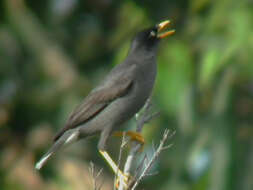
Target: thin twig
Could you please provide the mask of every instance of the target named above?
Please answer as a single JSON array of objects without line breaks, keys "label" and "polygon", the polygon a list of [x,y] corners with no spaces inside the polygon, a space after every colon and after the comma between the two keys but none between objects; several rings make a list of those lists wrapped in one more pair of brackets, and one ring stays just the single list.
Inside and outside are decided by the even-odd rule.
[{"label": "thin twig", "polygon": [[98,187],[97,181],[101,174],[102,174],[103,168],[101,168],[96,174],[95,170],[95,166],[93,162],[90,162],[90,165],[89,170],[91,174],[92,178],[93,188],[95,190],[100,190],[102,186],[103,183],[101,183]]},{"label": "thin twig", "polygon": [[168,148],[168,146],[165,146],[165,143],[167,139],[175,134],[175,132],[174,132],[170,135],[169,136],[170,131],[168,129],[164,129],[166,130],[164,131],[162,140],[161,140],[159,145],[157,149],[151,159],[148,163],[146,167],[144,169],[140,176],[138,177],[133,186],[131,189],[131,190],[135,190],[137,186],[143,178],[149,175],[148,173],[150,169],[153,165],[156,160],[160,154],[161,152],[162,151]]},{"label": "thin twig", "polygon": [[137,168],[135,172],[134,178],[136,178],[138,174],[143,168],[147,160],[147,156],[145,153],[145,155],[140,163]]}]

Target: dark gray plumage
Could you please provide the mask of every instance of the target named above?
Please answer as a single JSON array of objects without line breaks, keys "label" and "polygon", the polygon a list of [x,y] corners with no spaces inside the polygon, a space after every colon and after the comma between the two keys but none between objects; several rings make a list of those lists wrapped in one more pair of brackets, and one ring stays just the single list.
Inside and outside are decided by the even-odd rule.
[{"label": "dark gray plumage", "polygon": [[68,144],[82,138],[96,134],[101,133],[98,145],[99,150],[105,150],[107,140],[114,130],[118,130],[121,125],[132,117],[138,112],[145,103],[152,91],[157,73],[156,58],[159,40],[175,32],[171,31],[159,35],[159,31],[168,25],[169,21],[165,21],[155,27],[147,29],[137,34],[133,40],[130,49],[126,58],[122,63],[113,68],[109,74],[105,78],[105,80],[93,90],[90,93],[76,109],[71,114],[64,128],[58,132],[54,139],[54,144],[50,150],[42,158],[36,165],[36,169],[40,169],[49,158],[64,144]]}]

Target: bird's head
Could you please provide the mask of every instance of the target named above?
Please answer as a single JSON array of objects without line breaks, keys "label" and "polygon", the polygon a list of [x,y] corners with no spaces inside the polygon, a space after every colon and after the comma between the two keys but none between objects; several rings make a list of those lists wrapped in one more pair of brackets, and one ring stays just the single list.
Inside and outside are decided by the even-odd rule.
[{"label": "bird's head", "polygon": [[158,24],[153,27],[146,29],[136,34],[136,35],[134,38],[130,49],[135,52],[139,50],[152,51],[156,50],[155,51],[156,53],[157,46],[160,40],[175,33],[175,30],[169,30],[165,31],[163,30],[167,29],[170,24],[170,23],[169,19]]}]

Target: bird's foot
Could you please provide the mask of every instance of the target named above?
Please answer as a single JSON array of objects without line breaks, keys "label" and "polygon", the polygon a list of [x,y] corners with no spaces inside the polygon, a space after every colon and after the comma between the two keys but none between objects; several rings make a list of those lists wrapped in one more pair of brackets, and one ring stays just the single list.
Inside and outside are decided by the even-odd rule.
[{"label": "bird's foot", "polygon": [[117,131],[112,135],[119,137],[123,136],[125,132],[126,137],[127,136],[129,136],[132,141],[136,141],[143,145],[144,143],[145,145],[145,141],[142,135],[140,135],[142,134],[134,131],[120,132],[122,131]]},{"label": "bird's foot", "polygon": [[118,189],[119,188],[121,183],[123,183],[124,189],[127,189],[130,181],[132,178],[133,177],[129,174],[124,174],[124,173],[120,176],[119,174],[117,177],[115,183],[115,187]]},{"label": "bird's foot", "polygon": [[124,134],[129,137],[130,137],[131,141],[138,141],[136,142],[140,143],[141,147],[139,150],[141,153],[144,147],[145,141],[145,140],[141,134],[142,133],[139,133],[134,131],[120,132],[122,131],[117,131],[112,135],[119,137],[123,136]]}]

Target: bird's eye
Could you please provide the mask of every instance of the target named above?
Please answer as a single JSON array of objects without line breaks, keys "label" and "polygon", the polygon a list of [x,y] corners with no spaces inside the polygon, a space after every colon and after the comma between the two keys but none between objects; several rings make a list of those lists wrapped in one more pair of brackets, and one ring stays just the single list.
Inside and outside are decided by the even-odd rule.
[{"label": "bird's eye", "polygon": [[150,37],[155,37],[156,36],[156,32],[152,30],[150,33]]}]

